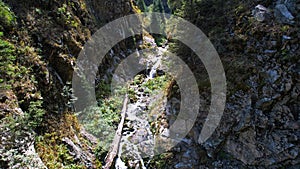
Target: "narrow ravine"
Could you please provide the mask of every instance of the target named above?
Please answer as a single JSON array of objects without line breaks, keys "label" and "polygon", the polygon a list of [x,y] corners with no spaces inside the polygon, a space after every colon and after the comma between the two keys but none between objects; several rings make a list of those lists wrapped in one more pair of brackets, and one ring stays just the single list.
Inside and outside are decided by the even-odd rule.
[{"label": "narrow ravine", "polygon": [[[140,74],[136,75],[128,87],[130,102],[127,106],[126,117],[122,132],[122,136],[118,152],[118,157],[116,161],[115,167],[120,169],[133,168],[141,168],[145,169],[156,152],[155,144],[160,137],[167,137],[168,130],[167,127],[168,126],[166,116],[166,106],[170,110],[171,105],[167,105],[167,100],[168,90],[171,86],[172,78],[161,69],[162,65],[162,61],[166,56],[164,55],[168,47],[158,47],[152,42],[154,53],[156,54],[146,56],[146,60],[147,70],[145,70]],[[148,38],[153,42],[155,41]]]},{"label": "narrow ravine", "polygon": [[[89,0],[29,0],[25,1],[9,0],[0,0],[0,169],[32,168],[43,169],[91,169],[110,168],[129,169],[133,168],[162,169],[242,168],[249,169],[277,168],[296,169],[300,168],[300,44],[300,0],[239,1],[205,0],[99,0],[95,1]],[[207,70],[207,66],[190,46],[176,38],[176,34],[188,35],[188,42],[195,44],[193,39],[201,39],[198,33],[190,34],[191,26],[176,26],[178,22],[173,21],[173,16],[186,20],[203,31],[217,52],[224,68],[226,79],[226,102],[221,121],[208,139],[204,143],[199,139],[209,117],[211,101],[213,97],[211,77]],[[107,52],[99,64],[85,62],[88,68],[82,72],[93,70],[91,82],[93,104],[89,105],[89,96],[82,92],[90,86],[85,84],[76,89],[73,85],[74,73],[81,66],[79,60],[81,53],[85,54],[86,45],[91,43],[96,32],[117,19],[121,19],[125,27],[131,25],[128,31],[117,31],[104,37],[105,42],[91,51]],[[123,17],[144,12],[154,12],[165,13],[156,17],[146,17],[141,33],[139,23],[129,19],[125,24]],[[180,89],[191,89],[191,85],[182,86],[178,77],[189,77],[182,82],[190,82],[190,77],[194,77],[200,94],[193,91],[187,93]],[[121,84],[120,93],[113,93],[112,81],[115,74],[121,75],[117,70],[124,70],[124,77],[120,76],[114,81]],[[186,108],[193,111],[195,123],[180,117]],[[185,64],[165,64],[172,56],[169,51],[182,60]],[[180,76],[183,71],[178,65],[187,65],[193,75]],[[124,39],[106,49],[108,43],[120,34]],[[165,66],[174,70],[179,76],[169,76]],[[113,150],[107,164],[106,156],[112,145]],[[189,131],[179,138],[172,137],[182,131]],[[134,28],[139,28],[138,35],[133,36]],[[199,111],[191,109],[200,102]],[[176,145],[167,143],[171,139],[175,140]],[[122,64],[129,58],[136,60]],[[165,36],[153,33],[163,31]],[[199,47],[199,51],[210,52]],[[126,32],[132,37],[125,38]],[[171,17],[162,18],[170,13]],[[185,127],[189,123],[193,128]],[[193,99],[191,93],[196,93]],[[148,50],[147,54],[141,51]],[[178,126],[174,125],[181,120]]]}]

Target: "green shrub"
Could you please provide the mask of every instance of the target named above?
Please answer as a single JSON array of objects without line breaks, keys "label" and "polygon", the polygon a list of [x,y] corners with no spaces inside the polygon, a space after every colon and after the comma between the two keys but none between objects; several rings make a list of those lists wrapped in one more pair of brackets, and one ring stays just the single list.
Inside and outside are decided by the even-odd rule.
[{"label": "green shrub", "polygon": [[170,166],[170,162],[171,163],[170,159],[174,158],[174,154],[169,152],[165,152],[167,153],[163,153],[159,155],[155,155],[149,162],[149,168],[168,168],[166,167]]},{"label": "green shrub", "polygon": [[77,18],[77,21],[74,16],[73,16],[71,12],[69,12],[68,7],[74,7],[74,3],[70,3],[66,4],[63,4],[62,7],[59,7],[56,12],[57,12],[57,14],[61,17],[57,18],[62,21],[68,26],[70,26],[76,28],[79,26],[79,22]]},{"label": "green shrub", "polygon": [[42,101],[40,100],[36,101],[34,101],[30,102],[29,110],[22,115],[15,115],[11,114],[4,118],[2,122],[3,122],[7,123],[4,125],[6,126],[13,132],[14,132],[16,137],[18,137],[22,135],[22,130],[32,129],[34,130],[39,126],[40,126],[43,120],[43,118],[42,118],[45,113],[45,111],[42,107]]},{"label": "green shrub", "polygon": [[[100,141],[101,149],[107,149],[110,145],[110,143],[113,139],[115,133],[110,131],[115,131],[119,122],[120,118],[120,111],[115,107],[118,107],[115,102],[116,101],[110,100],[105,100],[101,106],[92,107],[88,108],[82,112],[80,112],[85,114],[78,114],[81,123],[86,130],[97,137]],[[106,142],[102,142],[102,140],[104,141]]]},{"label": "green shrub", "polygon": [[17,72],[18,66],[14,64],[16,60],[16,54],[14,46],[10,43],[1,39],[0,40],[0,73],[1,71],[0,78],[1,88],[10,88],[10,85],[8,84],[12,84],[14,82],[14,78],[18,75],[14,72]]},{"label": "green shrub", "polygon": [[166,86],[171,79],[171,77],[167,75],[162,75],[164,76],[160,76],[156,77],[153,79],[148,80],[147,82],[142,84],[143,87],[145,87],[151,91],[148,92],[152,92],[156,90],[160,90],[165,89]]},{"label": "green shrub", "polygon": [[30,102],[29,109],[27,113],[26,114],[26,120],[28,125],[33,128],[37,127],[42,123],[43,119],[43,115],[45,114],[45,110],[43,109],[42,104],[43,102],[40,100],[36,101],[34,101]]},{"label": "green shrub", "polygon": [[0,0],[0,30],[3,30],[3,28],[9,28],[13,26],[16,22],[16,18],[15,16],[8,6],[1,1],[3,0]]},{"label": "green shrub", "polygon": [[59,141],[62,138],[59,138],[58,133],[53,132],[55,133],[47,133],[43,136],[40,136],[36,138],[36,147],[39,154],[39,155],[45,164],[49,169],[55,169],[59,168],[70,169],[82,169],[87,168],[82,165],[76,164],[75,160],[74,162],[74,157],[69,154],[69,151],[67,147]]},{"label": "green shrub", "polygon": [[[40,93],[35,91],[34,87],[35,80],[35,76],[31,75],[31,67],[24,63],[23,57],[20,57],[23,51],[18,50],[14,45],[9,42],[5,40],[1,39],[1,35],[0,37],[0,89],[4,90],[11,89],[17,93],[22,93],[26,96],[18,97],[19,104],[22,104],[26,99],[27,101],[24,111],[26,111],[25,116],[19,116],[16,118],[11,120],[11,127],[16,127],[13,123],[23,124],[17,126],[25,127],[29,127],[34,128],[40,125],[43,116],[45,112],[42,108],[42,101],[37,99],[37,98],[41,98]],[[31,97],[36,97],[33,101],[29,99]]]},{"label": "green shrub", "polygon": [[[6,40],[2,40],[0,36],[0,85],[0,89],[12,89],[13,85],[16,86],[17,84],[22,85],[18,87],[22,89],[28,88],[27,87],[32,89],[33,85],[32,83],[28,83],[28,81],[35,83],[35,77],[29,74],[33,71],[30,65],[26,65],[24,58],[20,56],[22,55],[26,55],[23,53],[25,52],[18,49],[12,44]],[[28,91],[21,91],[27,93],[29,94]]]},{"label": "green shrub", "polygon": [[154,36],[155,40],[155,42],[157,45],[158,46],[164,46],[166,44],[167,40],[164,36]]}]

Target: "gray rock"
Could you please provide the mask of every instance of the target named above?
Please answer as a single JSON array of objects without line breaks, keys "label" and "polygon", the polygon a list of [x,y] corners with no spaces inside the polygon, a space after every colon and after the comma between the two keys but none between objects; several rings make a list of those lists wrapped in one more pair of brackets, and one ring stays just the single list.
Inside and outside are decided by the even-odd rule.
[{"label": "gray rock", "polygon": [[73,156],[75,160],[81,161],[85,166],[93,166],[93,162],[95,159],[94,155],[90,152],[82,149],[83,146],[81,144],[78,139],[76,139],[77,136],[75,136],[75,137],[76,142],[74,142],[70,139],[66,137],[65,136],[62,140],[67,146],[69,150],[69,153]]},{"label": "gray rock", "polygon": [[[14,132],[12,132],[7,128],[3,128],[0,124],[0,161],[5,163],[7,164],[6,168],[11,169],[20,169],[24,168],[33,169],[37,168],[41,169],[45,169],[47,168],[42,161],[39,156],[36,152],[34,145],[34,135],[32,131],[22,131],[22,136],[14,137],[16,136]],[[2,167],[4,166],[0,166],[0,168]]]},{"label": "gray rock", "polygon": [[277,52],[277,50],[270,50],[268,49],[263,52],[266,54],[272,54]]},{"label": "gray rock", "polygon": [[296,6],[297,0],[280,0],[276,2],[278,3],[276,4],[284,4],[287,8],[292,14],[297,14],[297,4]]},{"label": "gray rock", "polygon": [[252,10],[252,14],[255,18],[257,21],[261,22],[265,20],[268,16],[270,12],[267,8],[259,4],[259,5],[256,6],[254,10]]},{"label": "gray rock", "polygon": [[179,169],[192,168],[192,165],[190,164],[183,163],[179,163],[175,165],[174,168]]},{"label": "gray rock", "polygon": [[280,78],[280,75],[279,75],[277,70],[269,70],[267,71],[268,75],[269,75],[268,80],[270,83],[274,83],[276,81]]},{"label": "gray rock", "polygon": [[293,39],[289,36],[283,35],[283,39],[286,40],[290,40]]},{"label": "gray rock", "polygon": [[256,132],[252,129],[242,133],[238,136],[238,139],[236,139],[233,136],[228,139],[225,146],[227,151],[231,153],[234,157],[242,161],[243,163],[248,164],[254,164],[256,159],[262,157],[263,155],[263,153],[259,151],[258,150],[256,136]]},{"label": "gray rock", "polygon": [[281,4],[277,4],[275,8],[275,10],[274,15],[278,22],[288,24],[292,24],[295,22],[293,21],[295,17],[293,16],[286,6],[287,5]]}]

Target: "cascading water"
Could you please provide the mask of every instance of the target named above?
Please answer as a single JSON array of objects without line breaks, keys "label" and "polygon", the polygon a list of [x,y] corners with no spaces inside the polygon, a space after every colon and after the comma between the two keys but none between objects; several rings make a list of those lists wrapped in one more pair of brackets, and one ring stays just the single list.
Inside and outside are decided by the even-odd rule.
[{"label": "cascading water", "polygon": [[[147,166],[147,162],[144,161],[144,157],[150,159],[155,155],[155,145],[156,133],[152,132],[151,122],[156,121],[159,116],[166,111],[165,107],[167,107],[167,97],[163,93],[162,89],[149,93],[145,92],[147,91],[146,83],[149,83],[149,81],[153,81],[158,76],[157,73],[160,69],[164,52],[167,50],[156,46],[156,55],[147,56],[147,67],[149,71],[145,71],[145,74],[141,75],[142,79],[141,77],[139,84],[132,83],[129,87],[132,90],[134,90],[136,100],[128,104],[127,107],[126,118],[123,129],[122,136],[118,152],[118,157],[114,166],[119,169],[136,168],[141,168],[145,169]],[[159,107],[159,111],[153,111],[153,109],[157,109]],[[157,129],[162,131],[165,129]],[[126,163],[124,162],[126,158]]]}]

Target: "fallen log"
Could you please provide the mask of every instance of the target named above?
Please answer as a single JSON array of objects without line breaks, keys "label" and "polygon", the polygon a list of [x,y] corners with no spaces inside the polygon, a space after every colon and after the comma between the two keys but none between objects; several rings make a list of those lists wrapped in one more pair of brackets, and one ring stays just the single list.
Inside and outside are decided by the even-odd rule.
[{"label": "fallen log", "polygon": [[123,103],[123,105],[121,115],[121,120],[118,126],[116,133],[114,137],[114,139],[111,145],[111,147],[105,159],[105,163],[106,163],[103,169],[109,169],[111,166],[115,158],[118,153],[119,148],[121,139],[122,132],[126,115],[127,108],[128,96],[126,93]]}]

